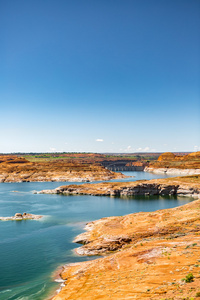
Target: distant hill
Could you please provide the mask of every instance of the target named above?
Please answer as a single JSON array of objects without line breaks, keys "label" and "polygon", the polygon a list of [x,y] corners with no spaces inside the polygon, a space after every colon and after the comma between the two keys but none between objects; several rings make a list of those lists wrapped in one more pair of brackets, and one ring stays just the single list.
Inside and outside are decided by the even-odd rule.
[{"label": "distant hill", "polygon": [[152,162],[148,165],[151,167],[156,168],[171,168],[190,169],[196,169],[200,168],[200,150],[199,152],[195,152],[187,154],[182,155],[179,153],[177,154],[169,152],[164,153],[159,156],[157,161]]}]

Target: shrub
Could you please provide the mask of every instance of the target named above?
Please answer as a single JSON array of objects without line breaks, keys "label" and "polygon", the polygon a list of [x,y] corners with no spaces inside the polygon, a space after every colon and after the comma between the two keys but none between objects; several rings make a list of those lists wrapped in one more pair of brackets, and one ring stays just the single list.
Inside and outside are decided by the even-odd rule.
[{"label": "shrub", "polygon": [[195,296],[196,297],[200,297],[200,292],[197,292]]},{"label": "shrub", "polygon": [[185,278],[185,282],[188,283],[193,281],[194,277],[192,273],[189,273]]}]

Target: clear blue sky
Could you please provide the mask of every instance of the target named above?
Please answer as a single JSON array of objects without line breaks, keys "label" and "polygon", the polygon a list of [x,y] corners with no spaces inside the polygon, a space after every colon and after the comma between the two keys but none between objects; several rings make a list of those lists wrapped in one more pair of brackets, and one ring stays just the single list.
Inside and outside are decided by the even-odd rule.
[{"label": "clear blue sky", "polygon": [[10,152],[81,151],[104,152],[173,151],[189,151],[200,150],[200,30],[200,0],[47,0],[0,0],[0,148],[0,152]]}]

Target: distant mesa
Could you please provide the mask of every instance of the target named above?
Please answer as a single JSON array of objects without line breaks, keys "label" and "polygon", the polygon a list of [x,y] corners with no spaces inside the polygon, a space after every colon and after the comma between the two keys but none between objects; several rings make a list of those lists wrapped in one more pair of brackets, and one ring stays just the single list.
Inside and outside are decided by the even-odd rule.
[{"label": "distant mesa", "polygon": [[40,215],[36,215],[28,213],[23,212],[25,213],[21,214],[22,213],[17,213],[13,216],[9,217],[0,217],[0,220],[5,221],[14,220],[18,221],[25,220],[37,220],[43,217]]},{"label": "distant mesa", "polygon": [[18,163],[16,164],[24,163],[28,163],[30,162],[23,157],[18,157],[14,155],[0,155],[0,163],[5,163],[9,164]]},{"label": "distant mesa", "polygon": [[159,156],[157,161],[150,161],[148,166],[144,169],[145,172],[149,172],[157,174],[161,174],[161,173],[169,175],[186,175],[184,176],[191,175],[200,174],[200,151],[192,153],[189,154],[185,153],[175,153],[168,152],[164,153]]},{"label": "distant mesa", "polygon": [[200,159],[200,151],[196,152],[194,152],[187,155],[187,158],[190,159],[190,158],[195,159],[193,158],[198,159]]},{"label": "distant mesa", "polygon": [[158,159],[158,161],[165,161],[174,160],[176,156],[176,155],[170,152],[166,152],[162,154],[161,154]]},{"label": "distant mesa", "polygon": [[175,155],[175,154],[170,152],[166,152],[160,155],[158,159],[158,161],[184,161],[199,160],[200,158],[200,151],[196,152],[195,152],[185,155]]}]

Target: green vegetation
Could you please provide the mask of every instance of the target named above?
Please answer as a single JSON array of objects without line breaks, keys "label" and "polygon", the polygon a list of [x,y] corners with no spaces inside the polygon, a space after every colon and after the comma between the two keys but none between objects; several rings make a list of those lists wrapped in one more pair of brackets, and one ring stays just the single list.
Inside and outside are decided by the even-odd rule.
[{"label": "green vegetation", "polygon": [[19,153],[15,155],[22,156],[31,162],[41,162],[57,160],[76,160],[80,161],[84,160],[97,163],[100,162],[108,160],[114,161],[117,160],[128,160],[133,161],[148,162],[152,161],[157,160],[159,154],[155,153],[150,153],[152,154],[146,153],[138,154],[124,154],[126,153],[119,154],[115,153],[105,154],[94,153],[78,152],[57,152],[53,153]]},{"label": "green vegetation", "polygon": [[194,277],[192,273],[188,273],[190,274],[186,275],[186,277],[181,280],[184,281],[187,283],[189,283],[193,281]]},{"label": "green vegetation", "polygon": [[197,292],[195,296],[196,297],[200,297],[200,292]]}]

